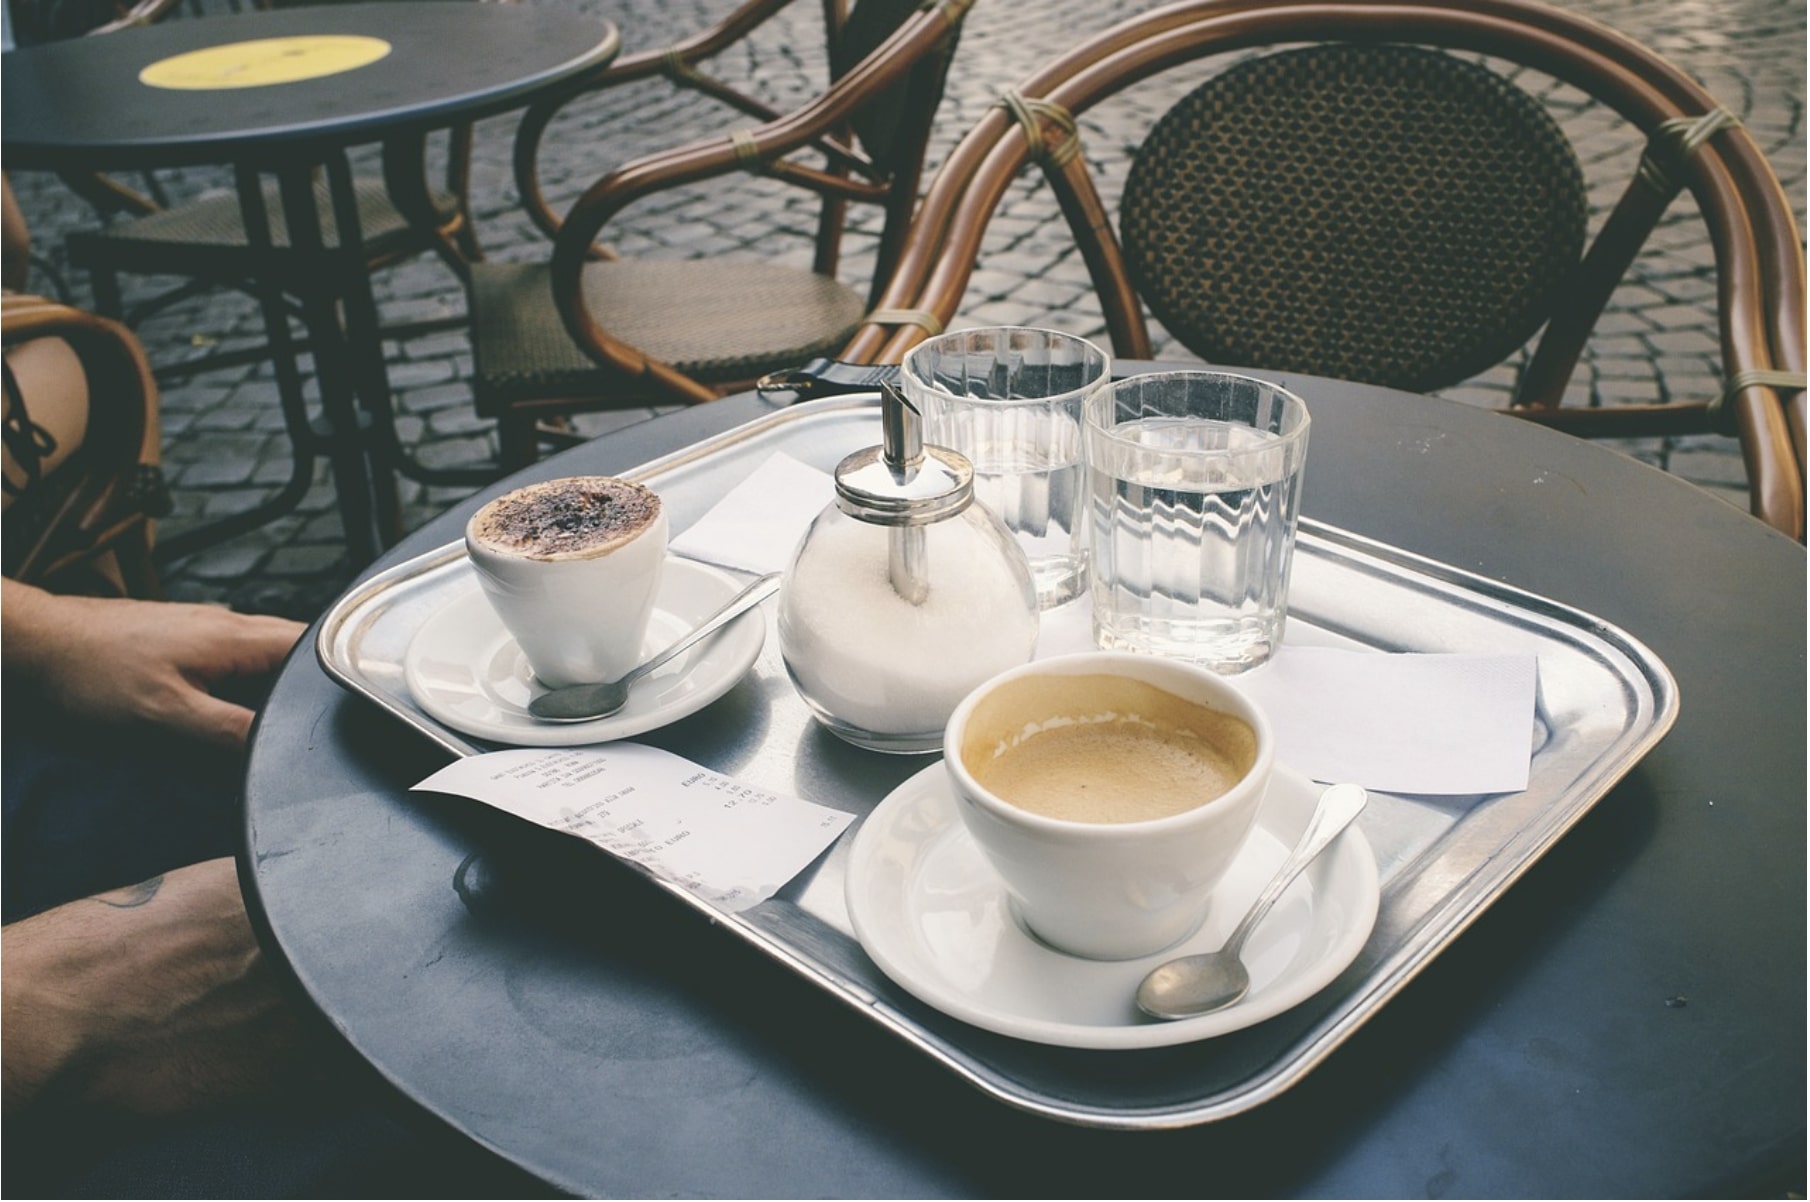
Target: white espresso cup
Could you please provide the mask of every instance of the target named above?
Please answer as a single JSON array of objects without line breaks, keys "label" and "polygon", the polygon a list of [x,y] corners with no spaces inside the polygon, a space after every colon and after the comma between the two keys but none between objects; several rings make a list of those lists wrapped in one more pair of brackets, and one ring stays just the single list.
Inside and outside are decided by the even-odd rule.
[{"label": "white espresso cup", "polygon": [[568,477],[526,486],[489,501],[472,516],[465,531],[467,552],[489,602],[526,657],[535,677],[549,688],[615,680],[642,660],[643,643],[666,560],[668,525],[659,495],[639,484],[611,477]]},{"label": "white espresso cup", "polygon": [[1002,878],[1017,921],[1056,950],[1094,959],[1129,959],[1156,953],[1189,937],[1204,921],[1212,891],[1244,846],[1268,787],[1274,761],[1272,729],[1262,711],[1213,672],[1195,665],[1132,652],[1094,652],[1042,660],[1002,673],[978,687],[956,708],[946,728],[945,761],[959,814],[970,835]]}]

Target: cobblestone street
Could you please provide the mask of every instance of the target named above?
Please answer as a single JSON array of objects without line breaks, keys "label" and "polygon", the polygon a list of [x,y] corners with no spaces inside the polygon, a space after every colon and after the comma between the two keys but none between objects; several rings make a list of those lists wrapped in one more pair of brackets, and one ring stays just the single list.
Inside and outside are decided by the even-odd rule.
[{"label": "cobblestone street", "polygon": [[[137,327],[161,377],[166,468],[178,507],[162,528],[166,536],[257,504],[289,479],[290,450],[269,364],[183,372],[182,364],[263,340],[256,302],[236,293],[214,292],[159,310]],[[1592,15],[1654,46],[1697,75],[1751,129],[1784,181],[1802,225],[1805,193],[1805,5],[1791,0],[1579,0],[1565,7]],[[1612,303],[1573,385],[1599,402],[1710,397],[1720,390],[1713,267],[1706,233],[1688,196],[1680,198]],[[311,619],[352,579],[330,481],[324,462],[298,511],[166,567],[168,595]],[[1104,338],[1083,265],[1069,244],[1053,201],[1026,176],[1003,205],[961,315],[972,322],[1045,324]],[[968,20],[931,150],[931,167],[1008,84],[1086,34],[1148,6],[1123,0],[978,0]],[[623,254],[689,255],[739,250],[808,264],[814,210],[752,178],[722,192],[684,193],[624,213],[607,234]],[[720,109],[656,83],[580,100],[554,126],[541,167],[557,208],[619,161],[728,124]],[[401,433],[430,466],[482,464],[495,454],[493,430],[471,409],[469,338],[456,324],[387,347]],[[780,102],[816,91],[824,72],[817,4],[801,3],[717,68]],[[510,165],[513,118],[502,116],[478,127],[473,187],[479,237],[490,257],[512,260],[545,256],[546,242],[518,207]],[[89,281],[64,263],[62,235],[95,222],[92,211],[51,175],[13,173],[38,256],[32,288],[90,305]],[[1745,474],[1733,439],[1699,436],[1621,444],[1621,449],[1746,507]],[[385,323],[458,319],[466,307],[460,281],[439,262],[423,258],[380,274],[376,288]],[[730,0],[547,0],[593,9],[619,23],[628,50],[659,46],[728,12]],[[1082,122],[1085,151],[1113,181],[1162,101],[1144,92],[1135,103],[1113,100]],[[1640,148],[1598,116],[1585,163],[1599,214],[1620,189]],[[1457,403],[1499,404],[1506,399],[1517,369],[1509,363],[1447,393]],[[467,490],[403,483],[411,528],[462,498]],[[162,172],[160,183],[174,198],[232,184],[225,169]],[[844,278],[859,279],[871,255],[872,231],[857,231],[845,256]],[[581,429],[591,434],[651,416],[641,410],[581,418]],[[783,244],[764,234],[774,223],[749,219],[778,205],[799,237]],[[178,281],[126,277],[128,309]],[[1552,85],[1523,76],[1530,91],[1555,91]]]}]

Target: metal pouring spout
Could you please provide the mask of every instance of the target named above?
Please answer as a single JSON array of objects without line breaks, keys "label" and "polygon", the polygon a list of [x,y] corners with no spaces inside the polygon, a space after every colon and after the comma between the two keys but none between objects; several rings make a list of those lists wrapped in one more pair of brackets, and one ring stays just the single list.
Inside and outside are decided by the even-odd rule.
[{"label": "metal pouring spout", "polygon": [[[900,486],[910,483],[924,459],[921,414],[896,387],[882,382],[882,459]],[[892,526],[888,531],[890,582],[900,597],[914,605],[922,605],[929,593],[926,530],[920,525]]]}]

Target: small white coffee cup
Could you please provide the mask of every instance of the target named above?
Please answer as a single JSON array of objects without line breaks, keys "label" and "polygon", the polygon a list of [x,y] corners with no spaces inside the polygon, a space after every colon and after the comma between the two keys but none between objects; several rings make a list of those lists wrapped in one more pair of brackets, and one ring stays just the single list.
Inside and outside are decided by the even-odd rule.
[{"label": "small white coffee cup", "polygon": [[569,477],[526,486],[492,500],[475,513],[465,528],[467,553],[492,607],[523,652],[536,678],[549,688],[614,680],[637,665],[666,560],[668,525],[661,499],[643,485],[611,477]]},{"label": "small white coffee cup", "polygon": [[998,675],[971,692],[953,713],[946,730],[945,763],[961,820],[1005,884],[1017,919],[1034,935],[1057,950],[1094,959],[1130,959],[1158,952],[1190,936],[1204,920],[1212,891],[1244,845],[1268,787],[1274,760],[1272,730],[1263,712],[1213,672],[1193,665],[1137,653],[1097,652],[1036,661]]}]

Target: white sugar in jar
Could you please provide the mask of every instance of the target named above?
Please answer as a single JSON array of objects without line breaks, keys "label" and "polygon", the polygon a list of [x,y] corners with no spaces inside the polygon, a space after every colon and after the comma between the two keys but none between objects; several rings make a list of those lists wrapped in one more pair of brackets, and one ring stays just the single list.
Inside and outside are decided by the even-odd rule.
[{"label": "white sugar in jar", "polygon": [[971,465],[960,453],[922,444],[918,414],[895,390],[882,386],[882,444],[847,456],[836,470],[837,499],[818,516],[806,533],[782,584],[778,623],[781,653],[790,677],[814,715],[826,728],[855,745],[888,752],[913,753],[939,750],[946,722],[961,700],[980,682],[1031,659],[1040,624],[1029,562],[1001,520],[973,498]]},{"label": "white sugar in jar", "polygon": [[917,604],[900,595],[889,577],[888,531],[829,508],[816,520],[780,594],[779,633],[784,662],[803,699],[822,723],[851,743],[884,751],[917,752],[940,749],[945,721],[971,689],[995,674],[1030,660],[1038,633],[1038,617],[1028,568],[1005,553],[999,542],[1016,551],[1016,545],[989,511],[973,505],[960,516],[924,528],[928,589]]}]

